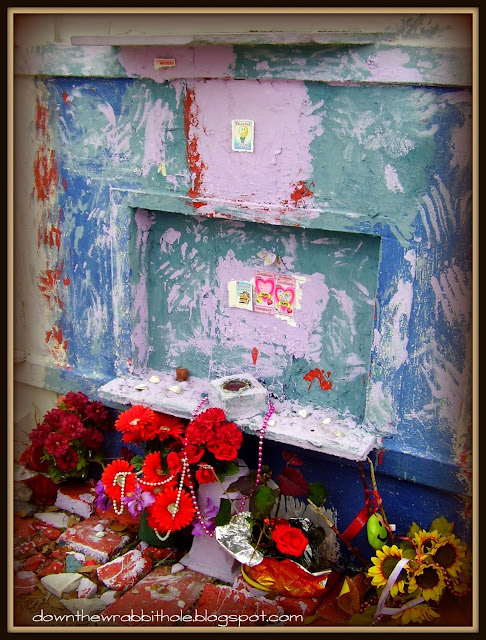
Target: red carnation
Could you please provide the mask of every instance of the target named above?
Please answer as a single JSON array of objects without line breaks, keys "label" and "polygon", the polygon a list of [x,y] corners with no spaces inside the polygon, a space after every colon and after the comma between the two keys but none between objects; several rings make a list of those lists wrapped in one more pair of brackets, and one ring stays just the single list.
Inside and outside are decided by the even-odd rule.
[{"label": "red carnation", "polygon": [[74,414],[66,414],[61,423],[61,431],[70,441],[77,439],[81,437],[84,431],[84,426],[81,421],[78,415]]},{"label": "red carnation", "polygon": [[57,467],[62,471],[69,471],[76,467],[78,460],[78,455],[76,451],[72,447],[68,447],[68,449],[62,454],[55,456],[55,462]]},{"label": "red carnation", "polygon": [[43,421],[43,423],[47,424],[53,431],[61,428],[62,421],[66,415],[66,413],[63,409],[55,408],[45,414]]},{"label": "red carnation", "polygon": [[45,441],[45,448],[50,455],[55,456],[61,456],[66,453],[69,447],[69,441],[65,435],[59,431],[49,434]]},{"label": "red carnation", "polygon": [[67,409],[82,414],[85,408],[89,401],[89,399],[84,393],[80,392],[76,393],[71,391],[65,395],[59,397],[58,402],[58,406],[64,404]]},{"label": "red carnation", "polygon": [[100,448],[104,440],[104,436],[97,428],[93,427],[87,427],[82,436],[84,442],[87,447],[92,451],[98,451]]},{"label": "red carnation", "polygon": [[88,419],[92,420],[95,425],[99,426],[103,424],[107,419],[108,413],[106,409],[101,402],[96,401],[92,401],[85,406],[84,414]]},{"label": "red carnation", "polygon": [[219,440],[231,445],[237,449],[239,449],[243,441],[243,435],[236,424],[231,422],[227,422],[217,427],[215,434],[215,439]]},{"label": "red carnation", "polygon": [[44,423],[39,425],[29,434],[29,438],[33,445],[44,446],[47,438],[52,432],[51,428],[48,424]]}]

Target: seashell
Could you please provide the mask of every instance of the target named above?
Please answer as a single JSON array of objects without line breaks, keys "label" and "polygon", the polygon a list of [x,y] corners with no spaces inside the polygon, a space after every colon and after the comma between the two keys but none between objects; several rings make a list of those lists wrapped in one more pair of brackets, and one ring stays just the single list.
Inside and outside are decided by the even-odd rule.
[{"label": "seashell", "polygon": [[181,387],[177,385],[176,385],[169,387],[168,390],[178,394],[180,394],[182,391]]},{"label": "seashell", "polygon": [[298,411],[297,415],[302,418],[306,418],[308,414],[307,415],[307,410],[303,409]]},{"label": "seashell", "polygon": [[276,425],[276,421],[271,419],[272,420],[269,420],[267,424],[268,424],[268,426],[272,427]]},{"label": "seashell", "polygon": [[101,524],[97,524],[94,528],[95,531],[98,532],[104,531],[104,526]]},{"label": "seashell", "polygon": [[148,389],[148,386],[145,384],[140,384],[134,387],[136,388],[134,389],[139,390],[144,390]]},{"label": "seashell", "polygon": [[160,379],[159,376],[155,375],[154,375],[150,377],[149,380],[150,383],[155,384],[160,383]]},{"label": "seashell", "polygon": [[97,538],[101,538],[105,537],[106,533],[105,531],[99,531],[95,533],[95,535]]}]

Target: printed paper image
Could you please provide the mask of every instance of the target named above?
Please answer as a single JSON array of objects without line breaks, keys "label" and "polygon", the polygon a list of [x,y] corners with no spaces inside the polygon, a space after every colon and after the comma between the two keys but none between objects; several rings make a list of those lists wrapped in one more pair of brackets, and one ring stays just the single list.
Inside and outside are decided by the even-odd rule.
[{"label": "printed paper image", "polygon": [[232,147],[233,151],[253,152],[254,140],[254,122],[250,120],[232,120]]},{"label": "printed paper image", "polygon": [[281,315],[288,317],[293,317],[295,308],[296,288],[296,281],[294,277],[280,274],[276,276],[275,289],[275,313]]},{"label": "printed paper image", "polygon": [[275,290],[275,274],[256,270],[255,273],[255,290],[254,311],[267,314],[274,314],[275,310],[275,302],[274,298]]},{"label": "printed paper image", "polygon": [[249,310],[251,311],[253,307],[252,300],[253,300],[252,291],[252,283],[247,281],[228,281],[229,307],[235,307]]}]

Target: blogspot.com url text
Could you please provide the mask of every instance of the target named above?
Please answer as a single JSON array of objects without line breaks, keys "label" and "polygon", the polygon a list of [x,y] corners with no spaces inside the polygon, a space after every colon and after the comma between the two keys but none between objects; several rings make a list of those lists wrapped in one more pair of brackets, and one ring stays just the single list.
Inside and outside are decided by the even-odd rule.
[{"label": "blogspot.com url text", "polygon": [[163,610],[146,613],[144,610],[122,614],[86,614],[82,611],[69,614],[57,614],[45,613],[42,608],[40,612],[32,617],[33,622],[54,623],[68,624],[73,622],[98,623],[102,625],[110,624],[121,625],[129,623],[139,624],[172,625],[184,623],[204,624],[210,623],[214,626],[225,627],[232,625],[238,626],[249,623],[258,625],[271,624],[281,624],[290,622],[299,623],[304,621],[303,615],[297,614],[267,614],[263,612],[251,614],[218,614],[209,612],[205,610],[201,611],[195,610],[190,613],[184,613],[181,609],[179,613],[165,614]]}]

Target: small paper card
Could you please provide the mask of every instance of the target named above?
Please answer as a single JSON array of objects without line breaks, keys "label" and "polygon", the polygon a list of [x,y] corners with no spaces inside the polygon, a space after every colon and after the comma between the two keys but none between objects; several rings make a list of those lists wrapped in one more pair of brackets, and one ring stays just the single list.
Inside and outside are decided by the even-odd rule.
[{"label": "small paper card", "polygon": [[252,285],[250,282],[246,281],[228,281],[229,307],[235,307],[245,309],[252,311],[253,306]]},{"label": "small paper card", "polygon": [[253,152],[254,148],[254,121],[250,120],[232,120],[232,150],[240,152]]},{"label": "small paper card", "polygon": [[276,276],[275,287],[275,313],[289,318],[293,317],[295,308],[296,288],[296,281],[294,277],[279,274]]},{"label": "small paper card", "polygon": [[275,293],[275,274],[257,270],[255,272],[255,285],[254,312],[269,314],[273,315],[275,311],[275,301],[274,297]]}]

